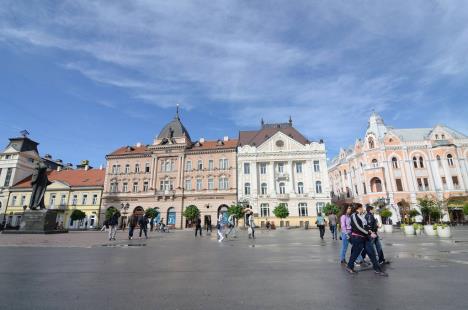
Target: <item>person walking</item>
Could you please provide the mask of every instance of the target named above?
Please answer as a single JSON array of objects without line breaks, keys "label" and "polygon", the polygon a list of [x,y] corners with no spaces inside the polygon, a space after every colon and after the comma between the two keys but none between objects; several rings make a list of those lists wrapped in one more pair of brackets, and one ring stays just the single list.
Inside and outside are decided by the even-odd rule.
[{"label": "person walking", "polygon": [[113,213],[108,221],[108,225],[110,229],[109,232],[109,241],[114,240],[116,240],[116,235],[119,217],[120,217],[120,213],[117,211]]},{"label": "person walking", "polygon": [[364,214],[363,206],[359,204],[355,206],[355,209],[351,216],[351,236],[350,240],[352,245],[351,254],[350,258],[348,262],[346,270],[351,274],[355,274],[356,272],[354,269],[354,264],[360,253],[365,249],[367,254],[371,260],[375,274],[382,276],[389,276],[381,268],[379,263],[377,262],[373,244],[371,239],[376,238],[376,236],[370,229],[366,221]]},{"label": "person walking", "polygon": [[337,240],[337,218],[336,214],[332,213],[331,212],[328,216],[329,225],[333,240]]},{"label": "person walking", "polygon": [[248,235],[249,239],[255,239],[255,230],[256,226],[255,224],[253,212],[250,212],[250,214],[248,218]]},{"label": "person walking", "polygon": [[340,260],[341,264],[346,264],[346,260],[345,259],[349,242],[349,241],[351,234],[351,220],[350,216],[352,211],[352,206],[348,206],[344,205],[342,209],[340,219],[341,236],[342,244],[340,254]]},{"label": "person walking", "polygon": [[142,233],[144,232],[145,238],[148,239],[147,232],[148,219],[146,215],[140,215],[138,218],[138,223],[140,227],[139,235],[140,239],[142,237]]},{"label": "person walking", "polygon": [[211,228],[212,223],[211,220],[211,216],[207,216],[206,218],[205,216],[206,233],[208,234],[208,230],[211,234],[212,230],[212,226]]},{"label": "person walking", "polygon": [[321,212],[319,212],[316,220],[316,224],[319,229],[320,234],[320,238],[323,240],[324,239],[325,229],[325,221],[324,217],[323,217]]},{"label": "person walking", "polygon": [[138,217],[134,214],[133,214],[129,217],[128,221],[129,231],[128,237],[130,241],[131,239],[132,241],[133,237],[134,230],[138,223]]},{"label": "person walking", "polygon": [[155,218],[151,218],[150,221],[150,232],[153,232],[154,228],[154,224]]},{"label": "person walking", "polygon": [[379,265],[385,263],[384,253],[383,252],[381,243],[380,238],[378,234],[378,228],[379,224],[377,220],[374,215],[375,210],[373,206],[371,205],[367,205],[366,209],[367,213],[366,212],[365,218],[368,224],[370,229],[377,237],[372,239],[373,245],[375,247],[378,258]]},{"label": "person walking", "polygon": [[219,218],[218,216],[217,230],[218,238],[218,242],[222,242],[224,239],[224,220],[223,213],[220,213]]},{"label": "person walking", "polygon": [[201,238],[202,234],[202,222],[201,217],[199,214],[196,220],[195,219],[196,224],[195,237],[197,237],[197,234],[199,230],[200,236]]}]

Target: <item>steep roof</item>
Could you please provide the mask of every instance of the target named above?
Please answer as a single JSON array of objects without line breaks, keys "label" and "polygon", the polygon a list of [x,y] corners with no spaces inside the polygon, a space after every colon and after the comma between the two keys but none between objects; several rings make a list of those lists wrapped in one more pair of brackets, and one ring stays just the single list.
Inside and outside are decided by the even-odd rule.
[{"label": "steep roof", "polygon": [[[91,169],[89,170],[66,170],[56,171],[56,170],[48,172],[48,177],[50,181],[59,181],[67,184],[72,187],[81,187],[102,186],[104,185],[105,171],[104,169]],[[15,184],[12,188],[31,188],[31,175]]]},{"label": "steep roof", "polygon": [[168,139],[182,137],[186,137],[190,142],[191,140],[189,134],[187,130],[182,123],[179,116],[179,108],[177,105],[177,109],[175,117],[162,129],[158,136],[158,139],[164,139],[164,138]]},{"label": "steep roof", "polygon": [[227,141],[219,140],[215,140],[205,141],[201,143],[199,141],[193,144],[193,145],[190,150],[195,150],[193,151],[200,150],[225,149],[234,148],[236,148],[238,143],[238,139],[232,139]]},{"label": "steep roof", "polygon": [[121,147],[109,154],[108,155],[108,156],[123,155],[137,155],[144,154],[148,152],[148,150],[147,146],[124,146],[122,147]]},{"label": "steep roof", "polygon": [[274,124],[262,124],[262,129],[255,131],[239,131],[239,146],[248,145],[255,146],[259,146],[267,140],[278,132],[281,132],[286,135],[290,137],[300,143],[304,145],[310,143],[302,134],[293,127],[291,121],[290,123]]},{"label": "steep roof", "polygon": [[6,149],[10,147],[10,146],[14,149],[19,152],[34,151],[39,154],[37,147],[39,143],[36,142],[27,137],[17,137],[15,138],[9,138],[10,142],[6,148]]}]

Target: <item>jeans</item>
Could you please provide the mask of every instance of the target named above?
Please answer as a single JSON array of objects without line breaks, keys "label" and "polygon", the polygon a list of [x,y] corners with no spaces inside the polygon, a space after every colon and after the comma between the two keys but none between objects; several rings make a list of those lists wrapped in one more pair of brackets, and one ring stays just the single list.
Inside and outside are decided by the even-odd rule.
[{"label": "jeans", "polygon": [[325,232],[325,226],[323,225],[318,225],[318,226],[320,233],[320,238],[323,239]]},{"label": "jeans", "polygon": [[143,231],[145,236],[147,239],[147,229],[146,225],[140,227],[139,237],[142,237],[142,233]]},{"label": "jeans", "polygon": [[355,270],[354,269],[354,264],[357,258],[364,248],[372,263],[374,271],[381,271],[380,265],[377,261],[375,253],[373,240],[369,238],[363,237],[351,236],[350,243],[351,241],[352,247],[351,252],[351,256],[348,263],[348,268]]},{"label": "jeans", "polygon": [[129,237],[133,237],[133,233],[135,228],[135,226],[129,226]]},{"label": "jeans", "polygon": [[336,240],[337,238],[337,226],[336,224],[334,225],[330,225],[330,229],[332,236],[332,238]]},{"label": "jeans", "polygon": [[200,226],[196,226],[195,234],[195,238],[196,237],[199,230],[200,236],[202,236],[202,227]]},{"label": "jeans", "polygon": [[117,229],[117,225],[111,225],[110,228],[108,235],[109,235],[109,240],[114,239],[115,239]]},{"label": "jeans", "polygon": [[342,231],[341,235],[342,239],[342,245],[340,255],[340,262],[345,260],[347,249],[349,244],[348,235],[347,233],[343,233]]},{"label": "jeans", "polygon": [[212,232],[212,230],[211,223],[207,224],[206,225],[206,231],[208,234],[208,231]]},{"label": "jeans", "polygon": [[381,263],[385,260],[384,256],[380,239],[380,237],[376,237],[378,238],[373,239],[373,243],[376,249],[377,255],[378,255],[378,259],[379,263]]},{"label": "jeans", "polygon": [[221,228],[217,230],[217,231],[219,238],[218,238],[221,242],[224,238],[223,233],[223,229]]}]

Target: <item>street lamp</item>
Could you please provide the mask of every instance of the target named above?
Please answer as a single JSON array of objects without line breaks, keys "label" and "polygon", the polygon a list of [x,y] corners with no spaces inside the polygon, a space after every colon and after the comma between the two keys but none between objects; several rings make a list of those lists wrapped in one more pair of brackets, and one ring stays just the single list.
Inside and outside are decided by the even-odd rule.
[{"label": "street lamp", "polygon": [[129,203],[121,203],[121,208],[123,215],[121,222],[121,226],[122,230],[125,230],[125,222],[127,213],[127,209],[128,210],[130,206]]}]

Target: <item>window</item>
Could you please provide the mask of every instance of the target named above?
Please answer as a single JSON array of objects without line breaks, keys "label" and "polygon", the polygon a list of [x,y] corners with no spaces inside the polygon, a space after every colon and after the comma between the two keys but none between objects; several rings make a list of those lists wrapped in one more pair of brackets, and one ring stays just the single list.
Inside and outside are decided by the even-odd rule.
[{"label": "window", "polygon": [[192,190],[192,184],[191,179],[187,179],[185,180],[185,184],[184,186],[186,190]]},{"label": "window", "polygon": [[397,191],[401,192],[402,190],[403,192],[402,180],[398,178],[399,179],[395,179]]},{"label": "window", "polygon": [[214,169],[214,162],[213,160],[209,160],[208,163],[208,169],[209,171],[213,171]]},{"label": "window", "polygon": [[367,193],[366,183],[363,182],[362,184],[363,186],[363,190],[364,194],[368,194]]},{"label": "window", "polygon": [[135,173],[139,173],[140,171],[140,165],[139,164],[135,164]]},{"label": "window", "polygon": [[61,206],[65,206],[66,204],[66,195],[62,194],[61,197],[60,204]]},{"label": "window", "polygon": [[116,170],[116,165],[112,165],[112,174],[116,174],[117,173]]},{"label": "window", "polygon": [[369,149],[373,149],[375,146],[373,138],[370,137],[368,140]]},{"label": "window", "polygon": [[424,185],[424,189],[427,190],[429,190],[429,187],[428,178],[423,178]]},{"label": "window", "polygon": [[297,185],[297,192],[298,194],[302,194],[304,193],[304,189],[303,182],[299,182]]},{"label": "window", "polygon": [[125,166],[125,173],[128,174],[130,173],[130,166],[131,165],[127,164]]},{"label": "window", "polygon": [[138,192],[138,188],[139,186],[138,182],[134,182],[133,185],[132,191],[135,193],[136,192]]},{"label": "window", "polygon": [[444,189],[448,188],[447,187],[446,177],[441,177],[442,182],[443,186]]},{"label": "window", "polygon": [[128,183],[126,182],[123,183],[123,187],[122,191],[124,192],[128,192]]},{"label": "window", "polygon": [[420,168],[424,168],[424,161],[422,156],[420,156],[419,159],[419,166]]},{"label": "window", "polygon": [[173,190],[173,184],[171,180],[167,179],[160,181],[160,190],[162,191],[166,191]]},{"label": "window", "polygon": [[260,174],[265,175],[266,173],[266,163],[260,163]]},{"label": "window", "polygon": [[[74,196],[73,194],[72,201],[72,205],[75,206],[77,205],[77,198],[78,198],[76,194]],[[116,183],[113,184],[116,185]]]},{"label": "window", "polygon": [[284,182],[280,182],[279,185],[279,193],[281,194],[285,194],[285,184]]},{"label": "window", "polygon": [[228,168],[228,159],[220,159],[219,162],[219,169],[222,170],[227,170]]},{"label": "window", "polygon": [[359,195],[358,188],[358,186],[357,185],[353,185],[355,186],[355,192],[356,196]]},{"label": "window", "polygon": [[374,192],[382,192],[382,183],[380,179],[376,177],[375,177],[371,179],[370,182],[371,191]]},{"label": "window", "polygon": [[170,168],[171,166],[170,171],[176,171],[175,166],[175,162],[176,161],[172,160],[170,162]]},{"label": "window", "polygon": [[267,195],[267,183],[261,183],[261,195]]},{"label": "window", "polygon": [[98,196],[97,194],[93,194],[92,203],[93,205],[97,205],[98,203]]},{"label": "window", "polygon": [[250,183],[245,183],[244,186],[244,194],[246,195],[250,195]]},{"label": "window", "polygon": [[442,139],[445,139],[445,135],[443,133],[441,136]]},{"label": "window", "polygon": [[12,206],[15,206],[17,201],[17,196],[13,196],[12,199]]},{"label": "window", "polygon": [[398,168],[398,161],[396,157],[392,157],[391,162],[392,160],[392,167],[396,169]]},{"label": "window", "polygon": [[[450,166],[454,166],[453,158],[451,154],[448,154],[447,157],[448,165]],[[10,167],[9,169],[11,169]]]},{"label": "window", "polygon": [[87,194],[83,194],[82,199],[82,203],[80,204],[85,205],[87,204],[87,196],[88,198]]},{"label": "window", "polygon": [[459,188],[459,184],[458,177],[456,176],[452,176],[452,182],[454,186],[455,189],[458,189]]},{"label": "window", "polygon": [[373,159],[371,163],[372,163],[372,167],[376,168],[377,166],[378,168],[378,163],[377,159]]},{"label": "window", "polygon": [[198,160],[197,163],[197,168],[199,171],[203,170],[203,162],[202,160]]},{"label": "window", "polygon": [[439,135],[437,134],[435,134],[435,139],[438,140],[439,139]]},{"label": "window", "polygon": [[147,192],[149,188],[149,184],[148,181],[145,181],[143,184],[143,192]]},{"label": "window", "polygon": [[279,164],[278,162],[278,171],[279,173],[283,173],[284,171],[284,163],[280,162]]},{"label": "window", "polygon": [[116,173],[119,174],[120,172],[120,165],[116,165]]},{"label": "window", "polygon": [[24,206],[26,198],[26,196],[22,195],[21,198],[20,202],[20,206]]},{"label": "window", "polygon": [[164,166],[164,171],[166,172],[170,172],[171,170],[171,162],[170,160],[166,160]]},{"label": "window", "polygon": [[208,180],[208,190],[213,190],[214,188],[214,181],[213,177],[209,177]]},{"label": "window", "polygon": [[244,174],[250,174],[250,163],[244,163]]},{"label": "window", "polygon": [[418,168],[418,162],[416,157],[414,155],[413,160],[413,164],[414,168]]},{"label": "window", "polygon": [[314,160],[313,165],[314,163],[314,171],[316,172],[320,172],[320,165],[318,160]]},{"label": "window", "polygon": [[11,155],[5,155],[5,159],[10,159],[11,157]]},{"label": "window", "polygon": [[10,186],[11,176],[13,171],[12,171],[13,169],[12,168],[8,168],[7,171],[5,179],[4,186],[6,187]]},{"label": "window", "polygon": [[145,173],[149,173],[150,171],[150,165],[151,164],[147,163],[145,165]]},{"label": "window", "polygon": [[269,204],[265,203],[263,203],[260,205],[261,217],[269,217],[270,215],[270,213]]},{"label": "window", "polygon": [[316,193],[322,193],[322,186],[321,181],[316,181]]},{"label": "window", "polygon": [[317,214],[320,213],[324,212],[323,211],[323,207],[324,209],[325,203],[323,202],[317,202],[316,204],[316,208]]},{"label": "window", "polygon": [[442,167],[441,157],[438,155],[436,157],[437,162],[439,167]]},{"label": "window", "polygon": [[223,176],[222,175],[219,179],[219,189],[222,190],[227,190],[229,186],[229,182],[227,177]]},{"label": "window", "polygon": [[186,171],[191,171],[192,169],[192,163],[189,159],[186,163],[185,168]]},{"label": "window", "polygon": [[300,203],[299,202],[298,207],[299,216],[308,216],[308,214],[307,203]]},{"label": "window", "polygon": [[197,191],[201,191],[202,189],[202,180],[201,178],[197,178],[196,181],[196,189]]},{"label": "window", "polygon": [[302,162],[297,162],[296,165],[296,173],[302,173]]}]

